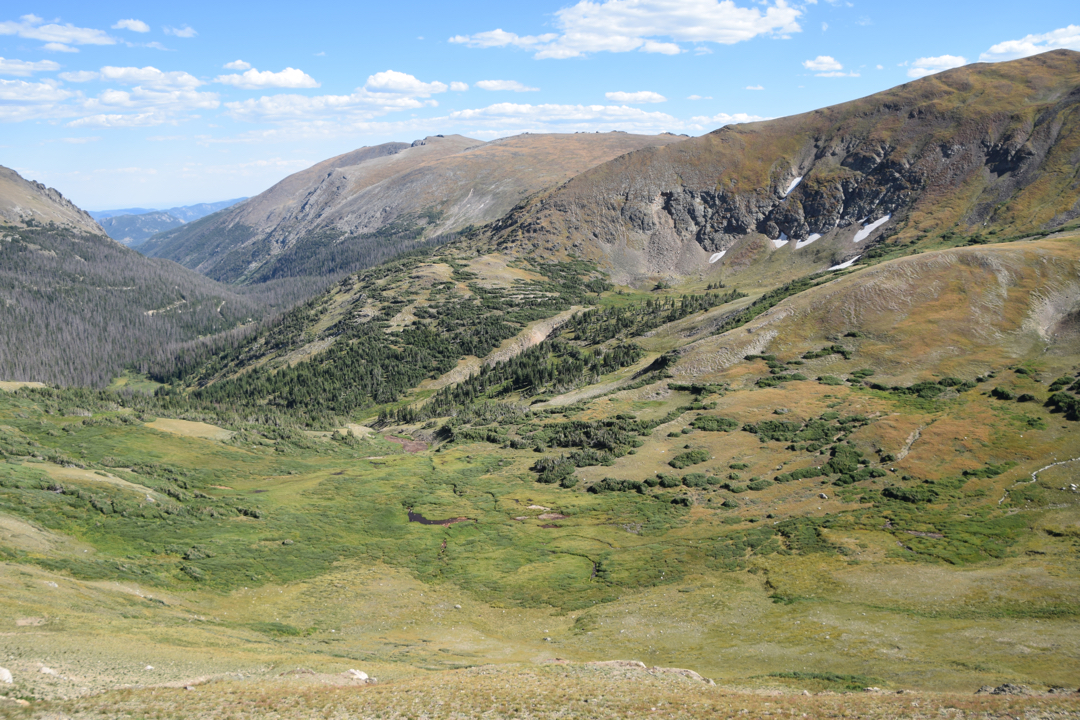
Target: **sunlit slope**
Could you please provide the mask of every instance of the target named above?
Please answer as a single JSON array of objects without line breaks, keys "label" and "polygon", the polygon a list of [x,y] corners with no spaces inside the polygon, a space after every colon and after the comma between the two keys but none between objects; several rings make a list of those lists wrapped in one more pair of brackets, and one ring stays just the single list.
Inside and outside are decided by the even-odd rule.
[{"label": "sunlit slope", "polygon": [[260,195],[223,212],[152,239],[140,250],[154,256],[170,258],[218,280],[255,282],[281,276],[332,274],[365,265],[356,256],[364,247],[398,243],[404,250],[411,242],[498,219],[532,193],[563,182],[582,171],[633,150],[678,142],[684,138],[668,135],[649,136],[609,133],[603,134],[541,135],[526,134],[485,143],[461,136],[431,136],[412,144],[390,143],[341,155],[292,175]]},{"label": "sunlit slope", "polygon": [[[701,379],[736,363],[747,353],[803,354],[822,342],[842,341],[857,348],[861,361],[898,382],[919,379],[928,373],[968,376],[981,375],[1001,363],[1036,361],[1069,367],[1080,354],[1080,277],[1076,271],[1080,258],[1080,237],[1073,236],[1058,240],[1030,241],[962,248],[916,254],[855,272],[786,300],[743,327],[684,347],[676,376]],[[858,333],[858,337],[843,339],[847,333]]]},{"label": "sunlit slope", "polygon": [[776,120],[730,126],[672,147],[643,149],[591,170],[501,221],[493,235],[501,246],[558,254],[571,248],[603,262],[618,280],[700,273],[716,253],[745,254],[752,248],[811,254],[827,246],[835,263],[854,256],[886,237],[890,243],[929,243],[948,233],[1001,237],[1058,227],[1078,217],[1080,195],[1075,154],[1080,146],[1080,53],[1058,50],[1006,63],[974,64],[930,76],[862,99]]}]

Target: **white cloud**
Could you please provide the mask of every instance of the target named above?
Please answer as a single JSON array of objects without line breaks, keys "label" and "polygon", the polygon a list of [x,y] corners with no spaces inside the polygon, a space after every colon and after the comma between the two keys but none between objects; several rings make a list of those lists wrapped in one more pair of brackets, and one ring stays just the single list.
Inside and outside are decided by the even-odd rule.
[{"label": "white cloud", "polygon": [[479,88],[490,91],[502,91],[527,92],[538,91],[540,88],[530,87],[525,85],[517,81],[509,80],[482,80],[474,84]]},{"label": "white cloud", "polygon": [[23,38],[47,42],[46,49],[57,51],[73,52],[78,50],[72,45],[111,45],[118,42],[102,30],[78,27],[71,24],[44,23],[43,19],[34,15],[24,15],[17,21],[0,22],[0,35],[16,35]]},{"label": "white cloud", "polygon": [[802,63],[805,68],[815,72],[815,75],[819,77],[860,77],[859,73],[855,72],[844,72],[842,64],[830,56],[819,56],[812,60],[807,60]]},{"label": "white cloud", "polygon": [[320,87],[320,83],[299,69],[288,67],[280,72],[262,71],[252,68],[241,74],[217,76],[214,81],[220,83],[244,89],[287,88],[311,88]]},{"label": "white cloud", "polygon": [[56,42],[49,42],[44,45],[43,49],[54,52],[76,53],[80,51],[78,49],[62,43]]},{"label": "white cloud", "polygon": [[241,71],[250,69],[252,66],[248,63],[239,59],[234,61],[227,63],[223,66],[225,69],[236,70]]},{"label": "white cloud", "polygon": [[880,64],[876,65],[876,67],[877,70],[883,70],[884,68],[884,66]]},{"label": "white cloud", "polygon": [[719,128],[726,125],[761,121],[770,119],[771,118],[743,113],[730,114],[726,113],[720,113],[713,116],[696,116],[691,118],[688,129],[706,130]]},{"label": "white cloud", "polygon": [[710,96],[702,96],[694,94],[686,98],[693,101],[701,100],[705,99],[708,100],[714,99]]},{"label": "white cloud", "polygon": [[190,38],[195,36],[199,33],[186,24],[182,27],[178,28],[167,26],[163,28],[163,32],[167,35],[169,35],[181,38]]},{"label": "white cloud", "polygon": [[369,76],[363,89],[373,93],[425,97],[435,94],[444,92],[449,88],[446,84],[436,81],[426,83],[409,74],[391,70],[388,70]]},{"label": "white cloud", "polygon": [[507,32],[500,29],[482,32],[467,36],[458,35],[450,38],[448,42],[462,44],[476,48],[484,48],[512,46],[529,49],[554,41],[559,34],[553,33],[536,36],[519,36],[514,33]]},{"label": "white cloud", "polygon": [[[561,32],[534,36],[522,36],[499,29],[468,35],[450,37],[450,42],[481,48],[512,46],[535,51],[535,58],[569,58],[597,52],[620,52],[637,51],[675,55],[683,51],[678,42],[733,44],[762,35],[781,36],[801,31],[797,21],[803,11],[781,0],[758,7],[742,8],[731,0],[581,0],[577,4],[556,12],[556,24]],[[666,38],[672,42],[661,42],[653,38]]]},{"label": "white cloud", "polygon": [[216,109],[220,104],[217,93],[199,92],[187,89],[154,89],[137,86],[128,91],[111,89],[103,91],[96,97],[83,102],[84,110],[138,109],[157,108],[171,112],[180,112],[195,109]]},{"label": "white cloud", "polygon": [[626,92],[617,91],[604,93],[606,98],[614,102],[632,104],[656,103],[665,102],[667,98],[657,93],[650,91]]},{"label": "white cloud", "polygon": [[989,62],[995,62],[1025,57],[1056,49],[1063,49],[1080,50],[1080,25],[1069,25],[1049,32],[1041,34],[1030,34],[1018,40],[1011,40],[996,44],[980,55],[980,61]]},{"label": "white cloud", "polygon": [[125,84],[145,86],[151,88],[173,88],[188,89],[197,87],[203,84],[200,80],[186,72],[178,71],[164,72],[151,66],[142,68],[105,66],[99,72],[81,71],[63,73],[59,76],[64,80],[70,82],[85,82],[95,80]]},{"label": "white cloud", "polygon": [[147,127],[159,125],[175,121],[165,114],[157,111],[134,114],[99,114],[78,119],[67,123],[68,127],[129,128],[134,127]]},{"label": "white cloud", "polygon": [[456,92],[463,92],[469,90],[469,86],[467,83],[456,81],[450,82],[450,90]]},{"label": "white cloud", "polygon": [[298,122],[315,123],[322,122],[327,124],[340,123],[342,119],[368,119],[393,111],[418,109],[435,105],[434,100],[423,101],[412,97],[374,94],[361,90],[350,95],[327,95],[310,97],[290,94],[281,94],[242,101],[225,103],[228,115],[237,120],[251,122],[294,123]]},{"label": "white cloud", "polygon": [[95,142],[101,140],[100,136],[89,136],[85,137],[72,137],[60,138],[60,141],[69,144],[85,144],[91,142]]},{"label": "white cloud", "polygon": [[802,63],[805,68],[815,72],[837,71],[842,70],[843,65],[830,56],[819,56],[812,60],[807,60]]},{"label": "white cloud", "polygon": [[29,82],[21,80],[8,80],[0,79],[0,122],[14,122],[38,118],[63,116],[64,112],[64,102],[77,94],[61,88],[56,81]]},{"label": "white cloud", "polygon": [[764,87],[761,85],[757,85],[753,86],[746,86],[745,90],[760,91],[764,90]]},{"label": "white cloud", "polygon": [[35,72],[50,71],[54,71],[59,70],[61,66],[56,62],[49,60],[35,62],[31,62],[11,59],[6,59],[0,56],[0,75],[6,75],[24,77],[28,76]]},{"label": "white cloud", "polygon": [[68,82],[72,82],[79,83],[100,79],[100,73],[93,71],[75,71],[73,72],[66,72],[59,75],[60,78]]},{"label": "white cloud", "polygon": [[968,62],[964,57],[960,56],[942,55],[944,56],[920,58],[910,63],[911,66],[907,72],[908,77],[915,78],[919,78],[949,69],[959,67],[964,65]]},{"label": "white cloud", "polygon": [[829,26],[827,22],[823,22],[821,26],[821,28],[822,32],[826,32],[828,30]]},{"label": "white cloud", "polygon": [[145,33],[150,31],[150,26],[141,20],[133,19],[122,19],[112,26],[112,29],[126,29],[134,32]]}]

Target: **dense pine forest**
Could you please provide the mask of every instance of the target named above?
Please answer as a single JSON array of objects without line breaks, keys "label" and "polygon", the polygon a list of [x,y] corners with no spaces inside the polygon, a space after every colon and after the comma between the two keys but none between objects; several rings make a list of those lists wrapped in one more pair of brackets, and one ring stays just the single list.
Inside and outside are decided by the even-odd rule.
[{"label": "dense pine forest", "polygon": [[128,368],[161,374],[180,364],[192,363],[229,347],[246,337],[260,322],[284,311],[298,299],[321,289],[328,281],[299,279],[261,285],[255,290],[238,290],[221,285],[169,261],[150,260],[105,237],[81,234],[54,226],[4,227],[0,231],[0,379],[22,381],[38,381],[65,385],[102,386]]}]

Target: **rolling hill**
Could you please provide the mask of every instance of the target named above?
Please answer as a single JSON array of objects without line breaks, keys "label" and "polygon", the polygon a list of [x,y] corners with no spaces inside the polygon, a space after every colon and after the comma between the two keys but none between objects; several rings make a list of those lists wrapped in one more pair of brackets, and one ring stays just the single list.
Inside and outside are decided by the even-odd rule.
[{"label": "rolling hill", "polygon": [[529,195],[562,182],[588,168],[642,147],[672,144],[685,138],[670,135],[650,136],[610,133],[565,135],[522,135],[486,143],[461,136],[433,136],[411,143],[389,143],[337,156],[289,177],[267,191],[232,208],[160,235],[139,248],[147,255],[171,259],[220,281],[250,283],[277,277],[304,275],[330,275],[365,267],[392,256],[378,252],[389,243],[399,250],[413,246],[416,240],[444,235],[497,219]]}]

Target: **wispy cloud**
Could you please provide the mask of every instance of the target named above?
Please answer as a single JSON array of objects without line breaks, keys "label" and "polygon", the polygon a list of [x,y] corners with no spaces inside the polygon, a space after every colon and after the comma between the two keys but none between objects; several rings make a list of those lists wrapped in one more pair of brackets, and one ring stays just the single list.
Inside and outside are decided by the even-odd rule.
[{"label": "wispy cloud", "polygon": [[915,78],[919,78],[949,69],[955,68],[965,65],[968,61],[962,56],[943,55],[936,57],[928,57],[920,58],[910,63],[911,66],[907,72],[908,77]]},{"label": "wispy cloud", "polygon": [[1080,50],[1080,25],[1070,25],[1042,34],[1030,34],[1018,40],[1010,40],[993,45],[985,52],[980,55],[980,60],[986,62],[995,62],[1025,57],[1056,49],[1063,49]]},{"label": "wispy cloud", "polygon": [[746,86],[745,90],[757,91],[761,91],[765,89],[762,85],[755,85],[753,86]]},{"label": "wispy cloud", "polygon": [[140,33],[145,33],[150,31],[150,28],[148,24],[140,20],[134,19],[123,19],[112,25],[112,29],[124,29]]},{"label": "wispy cloud", "polygon": [[165,34],[181,38],[190,38],[194,37],[199,33],[195,30],[186,24],[179,28],[167,26],[162,29]]},{"label": "wispy cloud", "polygon": [[242,60],[239,59],[234,61],[227,63],[223,66],[225,69],[242,71],[250,69],[252,65]]},{"label": "wispy cloud", "polygon": [[31,62],[11,59],[7,59],[0,57],[0,75],[5,75],[21,77],[29,76],[35,72],[46,72],[59,70],[61,66],[56,62],[49,60],[35,62]]},{"label": "wispy cloud", "polygon": [[511,80],[483,80],[475,83],[476,87],[484,90],[493,91],[532,92],[538,91],[540,88],[530,87],[525,85],[517,81]]},{"label": "wispy cloud", "polygon": [[196,88],[204,83],[189,73],[178,71],[164,72],[151,66],[141,68],[133,67],[121,67],[107,66],[98,71],[79,71],[63,73],[59,76],[65,81],[79,83],[97,80],[107,82],[115,82],[128,85],[138,85],[153,88]]},{"label": "wispy cloud", "polygon": [[650,91],[626,92],[617,91],[604,93],[606,98],[614,102],[630,104],[641,104],[666,102],[667,98],[658,93]]},{"label": "wispy cloud", "polygon": [[450,37],[450,42],[478,48],[515,47],[533,51],[536,58],[572,58],[592,53],[641,51],[649,53],[676,54],[683,52],[680,42],[733,44],[764,35],[783,36],[802,31],[797,21],[803,11],[781,0],[755,7],[739,7],[734,0],[581,0],[578,4],[556,11],[556,24],[561,32],[538,35],[520,35],[500,29]]},{"label": "wispy cloud", "polygon": [[0,22],[0,35],[15,35],[22,38],[46,42],[44,49],[65,52],[77,52],[76,45],[114,45],[118,41],[102,30],[78,27],[71,24],[46,23],[42,18],[31,14],[21,16],[18,21]]}]

